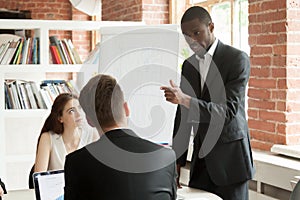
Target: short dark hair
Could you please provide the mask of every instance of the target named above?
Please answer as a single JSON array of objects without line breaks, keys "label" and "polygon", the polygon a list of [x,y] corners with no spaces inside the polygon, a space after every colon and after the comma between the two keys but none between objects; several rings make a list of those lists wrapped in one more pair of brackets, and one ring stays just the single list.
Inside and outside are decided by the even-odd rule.
[{"label": "short dark hair", "polygon": [[111,126],[116,125],[122,120],[124,116],[123,113],[124,95],[120,87],[115,78],[111,76],[103,74],[98,74],[89,80],[87,84],[83,88],[80,93],[79,102],[84,111],[95,127],[99,128],[103,128]]},{"label": "short dark hair", "polygon": [[198,6],[193,6],[186,10],[182,17],[181,22],[182,25],[184,23],[190,21],[197,18],[203,23],[207,25],[209,25],[210,21],[211,23],[212,21],[211,17],[207,10],[202,7]]}]

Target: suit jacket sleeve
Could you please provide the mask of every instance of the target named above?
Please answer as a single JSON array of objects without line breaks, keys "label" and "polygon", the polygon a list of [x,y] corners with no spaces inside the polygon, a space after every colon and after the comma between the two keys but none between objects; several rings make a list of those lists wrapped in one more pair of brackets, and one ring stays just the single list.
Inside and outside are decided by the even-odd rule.
[{"label": "suit jacket sleeve", "polygon": [[176,167],[174,162],[173,169],[173,174],[174,174],[173,178],[172,191],[173,193],[172,200],[176,200],[177,198],[177,184],[176,180],[178,175],[177,176],[177,172]]},{"label": "suit jacket sleeve", "polygon": [[[178,105],[175,117],[173,133],[173,138],[172,147],[174,150],[176,154],[177,162],[180,166],[185,166],[187,157],[189,141],[190,141],[190,137],[191,133],[192,125],[191,123],[188,123],[188,110],[185,106]],[[184,77],[188,74],[185,74],[188,63],[186,60],[183,64],[182,76],[180,84],[180,88],[185,92],[188,90],[186,86],[189,85],[188,81]]]}]

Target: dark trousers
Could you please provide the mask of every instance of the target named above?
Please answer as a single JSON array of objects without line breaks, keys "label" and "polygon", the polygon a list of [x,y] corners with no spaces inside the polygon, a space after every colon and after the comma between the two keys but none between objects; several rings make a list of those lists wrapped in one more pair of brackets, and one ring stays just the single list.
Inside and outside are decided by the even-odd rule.
[{"label": "dark trousers", "polygon": [[210,177],[207,170],[204,159],[197,159],[196,163],[197,162],[200,162],[195,165],[200,167],[197,169],[193,169],[193,173],[190,174],[189,188],[190,187],[197,188],[203,190],[216,194],[224,200],[247,200],[249,199],[248,188],[248,181],[237,183],[230,185],[222,186],[218,186],[214,183],[213,182]]}]

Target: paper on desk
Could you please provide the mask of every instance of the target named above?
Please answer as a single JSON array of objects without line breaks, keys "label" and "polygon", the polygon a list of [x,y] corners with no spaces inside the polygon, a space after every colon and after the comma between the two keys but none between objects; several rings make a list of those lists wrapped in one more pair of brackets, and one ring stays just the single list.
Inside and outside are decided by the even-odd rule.
[{"label": "paper on desk", "polygon": [[38,177],[39,181],[39,186],[41,199],[46,200],[59,200],[63,199],[62,195],[64,194],[64,174],[62,173],[60,174],[55,174],[51,176],[42,176]]}]

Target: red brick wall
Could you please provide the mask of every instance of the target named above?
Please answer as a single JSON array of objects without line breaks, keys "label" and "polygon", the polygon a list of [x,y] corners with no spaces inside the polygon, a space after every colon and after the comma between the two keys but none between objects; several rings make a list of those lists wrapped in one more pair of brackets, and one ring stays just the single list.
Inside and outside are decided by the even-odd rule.
[{"label": "red brick wall", "polygon": [[[72,31],[72,35],[71,40],[73,41],[74,45],[78,51],[79,55],[80,55],[82,60],[84,60],[88,55],[91,50],[91,39],[92,37],[91,32],[87,31]],[[91,17],[72,7],[72,11],[71,20],[87,21],[91,20]]]},{"label": "red brick wall", "polygon": [[143,0],[143,22],[144,20],[146,24],[168,24],[169,22],[169,0]]},{"label": "red brick wall", "polygon": [[296,113],[300,111],[300,94],[298,90],[300,89],[300,76],[299,65],[300,45],[293,45],[300,40],[300,34],[293,33],[294,30],[300,31],[300,25],[295,22],[300,19],[299,10],[299,4],[288,3],[297,1],[269,0],[264,0],[260,1],[254,0],[249,0],[249,42],[251,49],[250,55],[251,65],[251,72],[248,95],[249,95],[249,108],[248,112],[249,118],[249,125],[253,147],[264,150],[270,150],[273,144],[300,144],[300,115]]},{"label": "red brick wall", "polygon": [[71,9],[69,0],[30,0],[32,1],[24,0],[0,0],[0,8],[4,8],[14,10],[30,10],[32,14],[32,19],[63,20],[67,20],[71,19]]},{"label": "red brick wall", "polygon": [[126,0],[122,1],[116,0],[102,0],[102,20],[113,21],[143,21],[147,24],[164,24],[169,23],[169,5],[168,0]]},{"label": "red brick wall", "polygon": [[116,0],[102,0],[102,20],[105,21],[142,21],[142,0],[122,0],[124,1]]}]

